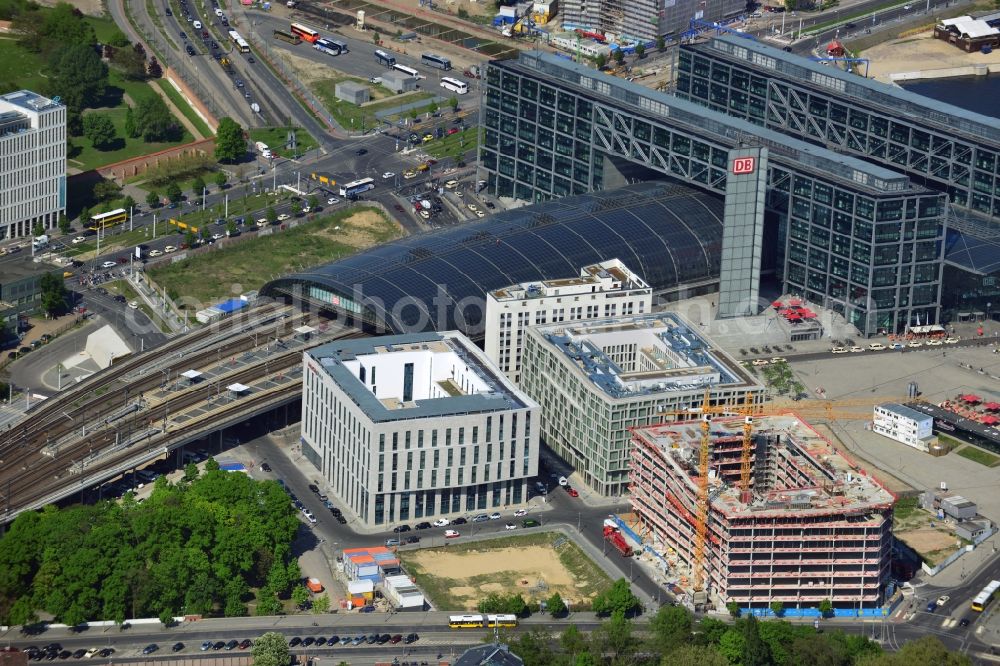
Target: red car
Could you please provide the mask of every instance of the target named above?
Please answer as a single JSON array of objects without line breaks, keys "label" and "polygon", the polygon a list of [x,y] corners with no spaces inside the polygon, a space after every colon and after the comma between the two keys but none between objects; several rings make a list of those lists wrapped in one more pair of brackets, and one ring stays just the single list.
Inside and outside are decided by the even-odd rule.
[{"label": "red car", "polygon": [[447,134],[450,135],[457,133],[460,131],[457,127],[453,127],[448,129]]},{"label": "red car", "polygon": [[566,486],[566,491],[569,496],[574,497],[574,498],[579,496],[579,493],[574,488]]}]

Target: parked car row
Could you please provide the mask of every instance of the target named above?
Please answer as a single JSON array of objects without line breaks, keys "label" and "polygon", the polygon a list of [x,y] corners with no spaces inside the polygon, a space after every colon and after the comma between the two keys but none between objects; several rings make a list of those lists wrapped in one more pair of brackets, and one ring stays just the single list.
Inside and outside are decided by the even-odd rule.
[{"label": "parked car row", "polygon": [[327,638],[323,636],[311,637],[293,637],[287,642],[290,648],[300,647],[304,648],[311,647],[317,648],[324,647],[333,647],[337,645],[356,645],[366,644],[373,645],[396,644],[400,643],[411,644],[419,640],[419,634],[411,633],[406,635],[398,634],[391,635],[386,633],[382,634],[374,633],[369,635],[361,634],[354,636],[341,636],[334,635]]}]

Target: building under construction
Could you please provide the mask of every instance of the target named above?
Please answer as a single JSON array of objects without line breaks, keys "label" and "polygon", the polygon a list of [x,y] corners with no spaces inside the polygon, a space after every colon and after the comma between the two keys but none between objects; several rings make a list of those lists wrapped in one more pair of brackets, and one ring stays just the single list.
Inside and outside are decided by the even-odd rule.
[{"label": "building under construction", "polygon": [[[666,559],[682,588],[704,587],[708,601],[719,606],[735,601],[741,608],[765,608],[777,600],[787,608],[814,608],[827,598],[838,608],[871,608],[881,605],[889,578],[894,496],[873,478],[836,451],[828,441],[796,416],[757,417],[748,429],[745,417],[719,417],[708,422],[708,511],[699,511],[699,456],[704,432],[699,421],[686,421],[633,429],[630,476],[632,504],[645,538]],[[745,435],[750,440],[748,492],[740,489]],[[698,563],[696,543],[700,516],[707,516],[703,561]]]}]

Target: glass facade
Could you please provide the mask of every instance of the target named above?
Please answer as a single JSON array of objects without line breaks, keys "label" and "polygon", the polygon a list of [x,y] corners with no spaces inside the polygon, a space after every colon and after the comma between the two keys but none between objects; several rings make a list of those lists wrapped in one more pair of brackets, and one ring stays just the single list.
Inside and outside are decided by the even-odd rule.
[{"label": "glass facade", "polygon": [[825,146],[833,146],[914,177],[947,194],[949,201],[989,216],[1000,217],[1000,120],[973,114],[894,87],[840,72],[757,42],[721,36],[702,44],[686,44],[679,48],[676,95],[725,114]]},{"label": "glass facade", "polygon": [[867,336],[881,329],[897,331],[916,320],[937,322],[943,245],[941,217],[944,213],[944,196],[912,185],[905,176],[708,110],[684,100],[627,82],[548,54],[523,53],[519,59],[491,62],[486,71],[485,137],[479,154],[492,194],[536,202],[604,187],[615,159],[638,164],[723,196],[726,190],[728,152],[741,140],[757,141],[769,148],[765,208],[781,220],[785,289],[842,313]]}]

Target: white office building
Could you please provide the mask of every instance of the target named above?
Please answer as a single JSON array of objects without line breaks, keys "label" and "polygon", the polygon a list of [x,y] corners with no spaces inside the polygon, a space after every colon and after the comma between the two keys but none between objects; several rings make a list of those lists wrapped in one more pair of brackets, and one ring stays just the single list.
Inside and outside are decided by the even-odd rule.
[{"label": "white office building", "polygon": [[529,327],[526,331],[521,388],[542,407],[541,440],[572,466],[588,486],[601,495],[616,496],[628,491],[631,444],[630,427],[653,425],[678,418],[671,413],[701,407],[707,389],[710,406],[735,411],[749,401],[755,405],[763,401],[764,387],[729,355],[696,332],[683,318],[670,312]]},{"label": "white office building", "polygon": [[908,407],[895,403],[887,403],[874,406],[872,427],[873,431],[927,453],[931,445],[937,440],[933,434],[933,417]]},{"label": "white office building", "polygon": [[25,90],[0,95],[0,233],[7,238],[30,236],[36,224],[41,223],[46,230],[57,227],[60,213],[64,213],[66,206],[66,108],[58,102]]},{"label": "white office building", "polygon": [[431,332],[332,342],[304,353],[303,408],[301,441],[304,454],[322,474],[337,497],[367,525],[388,525],[496,509],[525,502],[527,478],[537,475],[539,433],[537,404],[517,389],[468,338],[458,332]]},{"label": "white office building", "polygon": [[522,283],[491,291],[487,294],[484,345],[486,354],[514,383],[520,383],[522,350],[524,331],[527,326],[649,313],[652,308],[652,290],[646,282],[617,259],[582,267],[579,277]]}]

